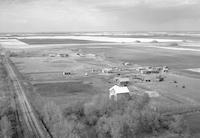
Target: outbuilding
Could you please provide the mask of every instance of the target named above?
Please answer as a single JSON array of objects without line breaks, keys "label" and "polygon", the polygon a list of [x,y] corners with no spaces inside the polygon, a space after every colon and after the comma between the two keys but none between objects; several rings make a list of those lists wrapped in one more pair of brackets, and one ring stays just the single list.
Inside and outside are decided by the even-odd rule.
[{"label": "outbuilding", "polygon": [[130,79],[125,77],[126,78],[116,77],[115,76],[114,81],[120,86],[128,86],[129,82],[130,84]]}]

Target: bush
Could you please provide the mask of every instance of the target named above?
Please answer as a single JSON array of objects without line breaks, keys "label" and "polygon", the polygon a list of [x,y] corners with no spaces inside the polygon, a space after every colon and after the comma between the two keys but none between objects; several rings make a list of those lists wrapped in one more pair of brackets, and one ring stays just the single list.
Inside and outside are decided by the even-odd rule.
[{"label": "bush", "polygon": [[171,120],[171,124],[169,126],[170,130],[175,133],[179,134],[183,134],[187,127],[184,120],[183,116],[174,116],[172,122]]},{"label": "bush", "polygon": [[168,45],[170,46],[179,46],[179,44],[175,42],[173,42]]},{"label": "bush", "polygon": [[84,103],[80,102],[78,102],[74,104],[69,107],[68,106],[65,110],[64,108],[63,115],[64,117],[70,119],[74,118],[72,119],[77,120],[83,119],[82,118],[84,115]]}]

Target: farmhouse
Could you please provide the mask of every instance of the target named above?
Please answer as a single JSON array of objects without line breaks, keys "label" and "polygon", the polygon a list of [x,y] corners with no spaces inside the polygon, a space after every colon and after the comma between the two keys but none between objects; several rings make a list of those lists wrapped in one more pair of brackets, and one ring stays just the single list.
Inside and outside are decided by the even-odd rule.
[{"label": "farmhouse", "polygon": [[109,98],[111,99],[115,98],[113,99],[116,100],[120,97],[128,97],[129,99],[130,95],[130,92],[128,88],[127,87],[123,87],[115,85],[109,89]]}]

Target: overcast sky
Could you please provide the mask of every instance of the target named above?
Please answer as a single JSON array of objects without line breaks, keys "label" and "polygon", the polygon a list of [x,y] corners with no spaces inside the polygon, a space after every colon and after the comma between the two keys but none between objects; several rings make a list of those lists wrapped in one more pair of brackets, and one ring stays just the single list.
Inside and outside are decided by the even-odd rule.
[{"label": "overcast sky", "polygon": [[176,31],[193,30],[200,31],[200,0],[0,0],[0,32],[39,32],[80,31],[165,31]]}]

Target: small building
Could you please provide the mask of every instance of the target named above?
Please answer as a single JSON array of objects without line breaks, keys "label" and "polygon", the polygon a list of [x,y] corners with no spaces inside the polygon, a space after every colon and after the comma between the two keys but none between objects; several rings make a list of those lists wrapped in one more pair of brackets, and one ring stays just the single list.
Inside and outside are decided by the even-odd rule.
[{"label": "small building", "polygon": [[157,76],[156,77],[156,81],[160,82],[164,81],[164,76],[160,75],[159,75]]},{"label": "small building", "polygon": [[102,68],[102,73],[113,73],[113,72],[112,68],[104,68],[103,70]]},{"label": "small building", "polygon": [[162,70],[162,72],[166,72],[165,73],[169,71],[169,68],[166,66],[164,66]]},{"label": "small building", "polygon": [[160,73],[160,72],[159,68],[155,67],[148,67],[139,71],[141,72],[139,73],[144,74],[156,74]]},{"label": "small building", "polygon": [[130,84],[130,79],[128,78],[115,77],[114,80],[116,83],[117,81],[117,85],[122,86],[128,86],[129,82]]},{"label": "small building", "polygon": [[120,97],[125,97],[129,98],[130,96],[130,92],[128,88],[127,87],[123,87],[115,85],[109,89],[109,98],[111,99],[115,98],[113,99],[116,100]]},{"label": "small building", "polygon": [[75,54],[81,57],[83,57],[86,56],[81,53],[77,53]]},{"label": "small building", "polygon": [[140,73],[143,74],[150,74],[151,72],[152,71],[145,70],[141,70]]},{"label": "small building", "polygon": [[124,62],[123,65],[125,66],[129,66],[132,65],[128,62]]},{"label": "small building", "polygon": [[70,76],[71,74],[71,72],[63,72],[63,75],[66,76]]},{"label": "small building", "polygon": [[48,54],[49,57],[56,57],[56,54]]},{"label": "small building", "polygon": [[132,80],[135,82],[141,82],[145,79],[144,78],[141,74],[136,74],[132,75]]},{"label": "small building", "polygon": [[141,70],[145,70],[145,68],[144,67],[137,67],[136,69],[139,73]]},{"label": "small building", "polygon": [[70,55],[66,54],[62,54],[64,53],[60,54],[57,54],[61,57],[68,57]]}]

